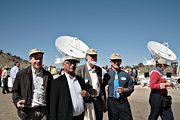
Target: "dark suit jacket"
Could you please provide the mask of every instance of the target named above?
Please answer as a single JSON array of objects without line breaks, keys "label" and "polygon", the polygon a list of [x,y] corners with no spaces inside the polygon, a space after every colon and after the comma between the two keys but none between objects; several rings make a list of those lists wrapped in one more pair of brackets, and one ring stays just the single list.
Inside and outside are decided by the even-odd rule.
[{"label": "dark suit jacket", "polygon": [[[50,120],[72,120],[73,114],[73,106],[72,102],[69,88],[66,76],[65,75],[65,74],[52,81],[51,87],[50,98]],[[82,89],[82,90],[86,90],[86,88],[85,84],[84,79],[78,76],[76,76],[76,78],[78,81]],[[84,98],[84,102],[86,99],[87,98]]]},{"label": "dark suit jacket", "polygon": [[[32,77],[32,73],[31,66],[28,67],[18,72],[15,79],[12,90],[12,98],[15,105],[17,107],[16,105],[19,100],[23,98],[23,100],[24,98],[26,102],[25,104],[26,106],[31,105],[32,93],[32,82],[33,78]],[[50,84],[50,81],[53,80],[53,77],[50,72],[46,71],[43,67],[42,69],[43,75],[43,80],[44,84],[43,84],[45,88],[46,97],[46,101],[48,104],[48,99],[47,99],[48,97],[47,96],[49,95],[49,91],[47,91],[48,88]]]}]

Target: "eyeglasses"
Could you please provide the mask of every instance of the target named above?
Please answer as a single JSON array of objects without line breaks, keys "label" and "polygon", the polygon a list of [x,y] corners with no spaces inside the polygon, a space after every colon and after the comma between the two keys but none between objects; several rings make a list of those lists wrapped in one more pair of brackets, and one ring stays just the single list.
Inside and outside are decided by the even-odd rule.
[{"label": "eyeglasses", "polygon": [[167,64],[159,64],[159,66],[167,66]]},{"label": "eyeglasses", "polygon": [[69,65],[73,65],[71,64],[76,65],[78,64],[77,61],[66,61],[64,63],[68,64]]}]

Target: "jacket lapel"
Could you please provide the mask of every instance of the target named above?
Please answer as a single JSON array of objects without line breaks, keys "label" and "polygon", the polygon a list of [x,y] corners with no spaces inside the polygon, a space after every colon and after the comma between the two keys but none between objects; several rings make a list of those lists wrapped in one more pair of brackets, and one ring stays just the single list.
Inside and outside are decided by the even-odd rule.
[{"label": "jacket lapel", "polygon": [[92,84],[92,80],[89,73],[87,66],[87,65],[86,63],[84,67],[85,79],[87,78],[89,80],[88,82],[91,86]]},{"label": "jacket lapel", "polygon": [[[28,91],[31,92],[27,94],[26,98],[30,98],[27,100],[27,104],[31,104],[30,101],[31,103],[32,93],[32,82],[33,80],[31,67],[30,65],[27,69],[27,79],[24,80],[26,80],[26,84],[29,85],[25,88],[27,92]],[[28,97],[29,96],[31,97]]]}]

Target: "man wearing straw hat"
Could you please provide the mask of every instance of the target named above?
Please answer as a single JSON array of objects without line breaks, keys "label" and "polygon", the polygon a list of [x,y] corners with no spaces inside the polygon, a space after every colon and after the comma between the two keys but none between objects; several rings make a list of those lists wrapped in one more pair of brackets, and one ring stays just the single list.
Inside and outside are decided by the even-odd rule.
[{"label": "man wearing straw hat", "polygon": [[[99,66],[95,65],[97,62],[97,54],[98,54],[96,49],[91,48],[87,50],[86,55],[86,64],[79,66],[76,70],[76,74],[84,78],[87,85],[90,86],[91,92],[92,103],[87,103],[87,107],[88,119],[93,120],[102,120],[103,118],[103,113],[105,106],[105,90],[102,83],[103,83],[102,78],[102,70]],[[94,113],[95,110],[95,115]]]},{"label": "man wearing straw hat", "polygon": [[52,81],[50,91],[50,120],[84,120],[84,112],[85,108],[84,107],[85,101],[88,101],[90,95],[89,94],[87,91],[84,79],[81,77],[76,75],[75,72],[76,67],[79,62],[79,59],[76,58],[68,55],[65,55],[63,59],[63,63],[62,63],[64,70],[65,73],[59,77]]},{"label": "man wearing straw hat", "polygon": [[48,101],[47,97],[49,94],[48,88],[50,84],[49,83],[53,78],[50,72],[47,71],[42,67],[43,57],[44,52],[42,50],[35,48],[36,49],[31,49],[29,53],[30,66],[24,69],[19,71],[16,75],[16,76],[12,90],[12,98],[15,105],[17,109],[18,115],[22,120],[35,120],[33,119],[40,120],[46,120],[48,115],[47,111]]},{"label": "man wearing straw hat", "polygon": [[132,116],[130,105],[128,101],[128,96],[130,96],[134,90],[134,83],[132,79],[131,75],[122,70],[121,69],[120,65],[122,61],[121,55],[117,53],[113,53],[110,57],[110,61],[112,69],[106,74],[105,75],[103,80],[104,84],[105,85],[103,86],[108,85],[108,114],[109,120],[131,120],[133,119]]}]

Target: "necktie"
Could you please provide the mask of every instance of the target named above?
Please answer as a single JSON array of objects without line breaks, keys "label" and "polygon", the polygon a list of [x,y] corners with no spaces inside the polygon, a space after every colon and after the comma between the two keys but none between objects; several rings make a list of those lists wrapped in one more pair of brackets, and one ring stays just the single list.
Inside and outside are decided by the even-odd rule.
[{"label": "necktie", "polygon": [[117,90],[119,86],[118,72],[119,71],[115,71],[114,85],[114,96],[115,98],[119,98],[119,92],[118,94]]}]

